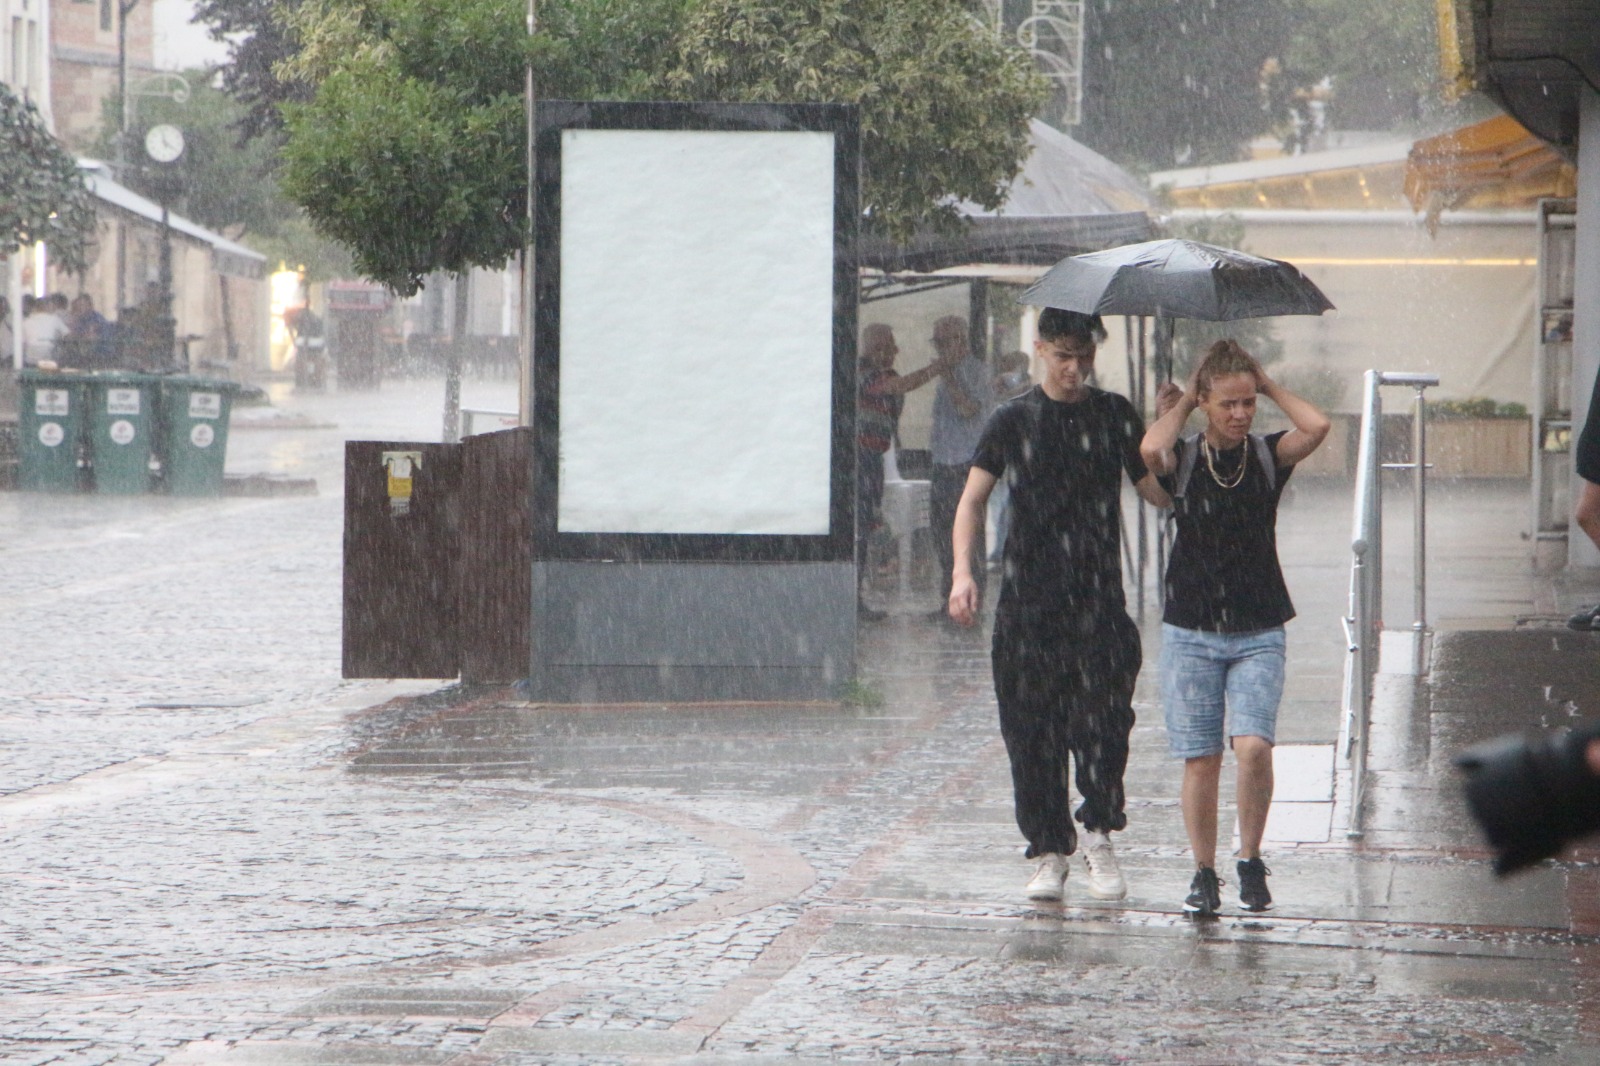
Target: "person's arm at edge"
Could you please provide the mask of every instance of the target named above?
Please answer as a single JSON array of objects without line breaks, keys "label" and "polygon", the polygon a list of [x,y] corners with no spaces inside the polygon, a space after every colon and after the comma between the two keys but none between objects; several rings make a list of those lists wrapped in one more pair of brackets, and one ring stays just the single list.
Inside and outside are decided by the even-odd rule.
[{"label": "person's arm at edge", "polygon": [[[945,365],[942,369],[945,385],[954,406],[961,417],[970,420],[983,412],[982,406],[967,390],[965,383],[961,381],[958,371],[960,362]],[[973,357],[968,356],[961,363]]]},{"label": "person's arm at edge", "polygon": [[920,369],[904,375],[895,375],[871,388],[870,392],[888,394],[903,394],[917,389],[943,372],[945,364],[938,360],[937,360]]},{"label": "person's arm at edge", "polygon": [[1275,403],[1290,420],[1294,427],[1277,441],[1276,459],[1279,466],[1291,466],[1305,459],[1324,441],[1331,427],[1331,421],[1319,408],[1269,378],[1263,371],[1257,374],[1260,380],[1259,391]]},{"label": "person's arm at edge", "polygon": [[1135,491],[1145,501],[1158,508],[1167,508],[1172,506],[1172,498],[1159,483],[1156,476],[1153,472],[1147,472],[1145,476],[1134,484]]},{"label": "person's arm at edge", "polygon": [[1174,448],[1190,415],[1197,407],[1197,398],[1193,388],[1184,391],[1174,400],[1171,395],[1179,389],[1173,382],[1167,382],[1162,385],[1157,398],[1158,410],[1168,402],[1172,405],[1153,422],[1145,434],[1140,446],[1140,454],[1152,475],[1165,475],[1173,473],[1176,467]]},{"label": "person's arm at edge", "polygon": [[948,605],[949,615],[960,624],[970,626],[975,622],[980,605],[978,592],[972,571],[972,549],[985,518],[987,503],[998,478],[993,474],[975,465],[970,468],[968,478],[956,511],[952,529],[953,554],[954,560],[951,592]]}]

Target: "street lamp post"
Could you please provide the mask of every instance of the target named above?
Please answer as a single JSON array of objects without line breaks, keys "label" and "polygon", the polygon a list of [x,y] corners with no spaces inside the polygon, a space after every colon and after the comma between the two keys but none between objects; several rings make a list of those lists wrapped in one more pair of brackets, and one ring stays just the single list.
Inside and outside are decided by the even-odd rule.
[{"label": "street lamp post", "polygon": [[[522,298],[520,325],[519,423],[525,426],[531,424],[531,394],[533,347],[533,325],[532,318],[534,299],[533,257],[530,253],[533,231],[536,151],[534,142],[536,97],[533,65],[531,55],[525,70],[526,179],[527,193],[525,240],[520,260],[520,275]],[[527,0],[526,15],[526,32],[530,39],[536,35],[538,23],[537,0]]]},{"label": "street lamp post", "polygon": [[161,240],[159,266],[160,299],[158,320],[151,331],[156,343],[160,364],[165,367],[173,361],[176,348],[175,319],[172,312],[172,260],[170,204],[177,194],[178,177],[173,165],[182,154],[185,146],[183,134],[178,127],[168,124],[152,126],[145,139],[145,152],[157,168],[155,185],[161,207]]},{"label": "street lamp post", "polygon": [[[127,18],[137,6],[139,0],[118,0],[117,38],[118,129],[114,146],[113,172],[117,181],[122,182],[127,162],[127,141],[130,119],[128,92],[127,33]],[[126,224],[119,220],[117,227],[116,279],[117,311],[119,311],[126,296],[127,255],[126,250]]]}]

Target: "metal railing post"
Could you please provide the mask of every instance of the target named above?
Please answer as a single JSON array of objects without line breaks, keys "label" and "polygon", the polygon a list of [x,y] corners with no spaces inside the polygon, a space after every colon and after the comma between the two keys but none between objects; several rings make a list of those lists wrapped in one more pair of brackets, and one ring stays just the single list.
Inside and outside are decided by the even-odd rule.
[{"label": "metal railing post", "polygon": [[[1426,536],[1425,478],[1427,468],[1424,389],[1439,384],[1437,375],[1368,371],[1364,376],[1362,417],[1358,453],[1352,527],[1352,567],[1349,615],[1342,619],[1347,643],[1341,747],[1350,769],[1351,795],[1347,836],[1361,837],[1372,698],[1382,631],[1382,498],[1381,469],[1412,469],[1416,500],[1414,557],[1415,569],[1414,671],[1422,673],[1426,612],[1425,558]],[[1415,388],[1413,411],[1413,454],[1411,463],[1381,463],[1381,385],[1401,385]]]},{"label": "metal railing post", "polygon": [[1415,674],[1422,674],[1424,640],[1427,628],[1426,615],[1426,415],[1424,391],[1425,385],[1416,385],[1413,408],[1414,562],[1414,594],[1413,649]]}]

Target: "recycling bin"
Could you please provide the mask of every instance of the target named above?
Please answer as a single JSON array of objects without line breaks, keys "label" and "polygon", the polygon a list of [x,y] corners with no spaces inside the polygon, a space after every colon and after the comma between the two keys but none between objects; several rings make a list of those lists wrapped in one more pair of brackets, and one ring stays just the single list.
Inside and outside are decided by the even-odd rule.
[{"label": "recycling bin", "polygon": [[154,450],[156,392],[154,379],[145,374],[124,373],[96,373],[88,384],[88,453],[95,491],[109,494],[144,494],[151,490],[153,481],[152,460]]},{"label": "recycling bin", "polygon": [[232,400],[239,387],[235,383],[183,376],[170,376],[159,379],[160,424],[158,450],[167,493],[191,497],[221,495],[224,481],[224,465]]},{"label": "recycling bin", "polygon": [[88,379],[82,375],[25,369],[20,372],[19,435],[19,487],[27,491],[69,493],[81,490],[85,465],[84,438],[86,418]]}]

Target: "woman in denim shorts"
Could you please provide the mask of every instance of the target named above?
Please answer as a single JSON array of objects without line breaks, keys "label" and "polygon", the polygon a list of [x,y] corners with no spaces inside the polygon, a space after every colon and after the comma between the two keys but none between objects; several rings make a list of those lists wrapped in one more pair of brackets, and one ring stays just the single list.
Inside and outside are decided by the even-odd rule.
[{"label": "woman in denim shorts", "polygon": [[[1197,916],[1213,916],[1220,907],[1220,883],[1215,870],[1218,827],[1218,790],[1225,738],[1235,754],[1241,850],[1237,868],[1241,906],[1256,912],[1272,905],[1260,849],[1273,789],[1272,749],[1285,663],[1284,624],[1295,615],[1276,554],[1275,525],[1279,498],[1294,466],[1320,446],[1331,424],[1319,409],[1272,380],[1235,340],[1213,343],[1184,391],[1167,382],[1157,395],[1159,417],[1144,437],[1140,454],[1173,498],[1177,534],[1166,575],[1160,674],[1171,755],[1186,760],[1181,798],[1185,825],[1197,866],[1184,909]],[[1295,428],[1262,437],[1251,433],[1258,393],[1275,402]],[[1184,424],[1197,409],[1206,419],[1202,432],[1182,439]]]}]

